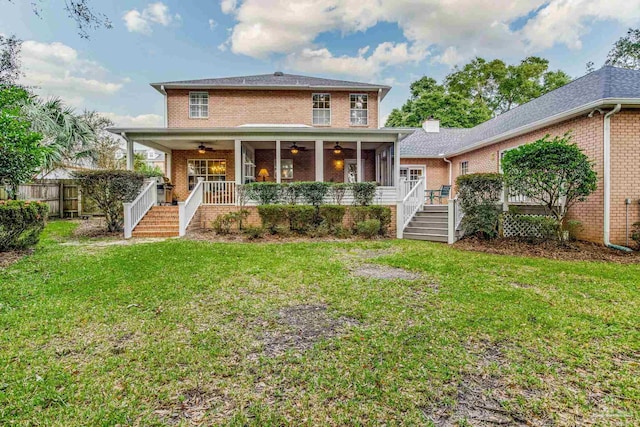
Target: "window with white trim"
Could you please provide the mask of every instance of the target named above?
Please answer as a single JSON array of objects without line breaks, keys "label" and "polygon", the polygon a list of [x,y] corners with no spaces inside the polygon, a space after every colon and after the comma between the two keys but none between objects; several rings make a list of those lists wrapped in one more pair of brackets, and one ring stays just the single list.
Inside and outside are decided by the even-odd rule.
[{"label": "window with white trim", "polygon": [[327,126],[331,124],[331,95],[327,93],[312,93],[313,121],[313,125],[322,126]]},{"label": "window with white trim", "polygon": [[350,94],[350,124],[354,126],[364,126],[368,125],[368,94]]},{"label": "window with white trim", "polygon": [[207,92],[189,92],[189,118],[208,118],[208,108],[209,96]]},{"label": "window with white trim", "polygon": [[198,178],[203,178],[204,181],[226,181],[226,160],[214,159],[194,159],[187,161],[187,179],[189,192],[197,184]]},{"label": "window with white trim", "polygon": [[464,175],[468,174],[468,161],[462,161],[460,164],[460,175]]}]

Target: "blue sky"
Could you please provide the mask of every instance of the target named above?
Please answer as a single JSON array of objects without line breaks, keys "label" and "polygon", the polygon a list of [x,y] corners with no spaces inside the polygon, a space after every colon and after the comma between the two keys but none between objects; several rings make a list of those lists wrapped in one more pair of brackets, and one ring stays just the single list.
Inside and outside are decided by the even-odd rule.
[{"label": "blue sky", "polygon": [[410,82],[425,74],[441,80],[456,64],[461,64],[477,55],[490,59],[499,58],[513,64],[530,54],[549,58],[552,69],[563,69],[575,78],[585,73],[585,62],[592,61],[600,67],[613,43],[631,27],[640,25],[640,0],[524,0],[520,1],[438,0],[333,0],[329,1],[301,0],[290,2],[283,0],[161,1],[93,1],[96,10],[110,17],[115,27],[90,31],[90,40],[82,39],[62,8],[63,0],[42,2],[41,19],[34,15],[28,2],[1,0],[0,34],[14,34],[25,41],[23,49],[24,82],[39,87],[42,95],[58,95],[75,107],[96,110],[107,114],[120,126],[162,125],[163,98],[148,85],[148,82],[269,73],[275,71],[390,84],[393,89],[382,104],[383,117],[406,100]]}]

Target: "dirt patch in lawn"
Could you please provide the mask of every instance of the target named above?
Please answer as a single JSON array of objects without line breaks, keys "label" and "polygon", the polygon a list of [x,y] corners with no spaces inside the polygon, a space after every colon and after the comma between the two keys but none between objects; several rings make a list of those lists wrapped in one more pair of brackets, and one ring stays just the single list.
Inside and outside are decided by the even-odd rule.
[{"label": "dirt patch in lawn", "polygon": [[602,246],[597,244],[586,242],[572,242],[562,245],[556,242],[529,243],[514,239],[506,239],[482,240],[475,238],[465,238],[455,243],[454,247],[464,250],[481,252],[504,255],[538,257],[558,260],[579,261],[601,261],[628,264],[640,263],[640,252],[627,253]]},{"label": "dirt patch in lawn", "polygon": [[191,425],[201,425],[204,421],[207,412],[213,407],[224,400],[221,395],[207,391],[200,387],[195,387],[184,391],[174,398],[174,402],[153,412],[165,423],[169,425],[179,425],[185,421]]},{"label": "dirt patch in lawn", "polygon": [[[296,350],[300,352],[312,347],[318,341],[338,336],[347,328],[358,324],[357,320],[346,317],[333,317],[328,314],[326,305],[298,305],[286,307],[280,310],[278,314],[276,329],[266,331],[258,338],[263,350],[263,354],[272,357],[283,354],[289,350]],[[258,355],[251,355],[252,359]]]},{"label": "dirt patch in lawn", "polygon": [[104,218],[98,217],[84,220],[77,220],[78,225],[73,232],[73,236],[77,238],[106,238],[110,237],[115,238],[122,238],[122,232],[111,232],[107,231],[106,222]]},{"label": "dirt patch in lawn", "polygon": [[[533,425],[549,425],[550,420],[538,419],[534,420],[526,418],[515,409],[511,408],[512,398],[506,394],[506,390],[512,389],[506,380],[500,376],[501,367],[505,365],[505,359],[499,346],[486,346],[478,356],[477,366],[464,374],[459,382],[455,385],[453,395],[449,397],[456,402],[452,404],[445,404],[422,409],[425,417],[433,422],[435,426],[442,427],[465,425],[478,426],[499,426],[521,427]],[[529,390],[518,390],[519,395],[528,399],[537,397],[539,391]]]},{"label": "dirt patch in lawn", "polygon": [[20,250],[12,251],[0,252],[0,268],[5,268],[17,262],[24,257],[29,255],[33,253],[33,249],[28,249],[26,250]]},{"label": "dirt patch in lawn", "polygon": [[357,264],[350,268],[352,276],[374,279],[393,280],[417,280],[421,278],[419,274],[399,268],[383,265],[362,263],[364,264]]}]

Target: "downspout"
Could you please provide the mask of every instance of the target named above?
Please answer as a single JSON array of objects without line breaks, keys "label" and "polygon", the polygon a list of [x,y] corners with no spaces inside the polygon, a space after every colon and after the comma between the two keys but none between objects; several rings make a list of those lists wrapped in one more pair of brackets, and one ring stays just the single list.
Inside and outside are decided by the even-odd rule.
[{"label": "downspout", "polygon": [[384,126],[380,124],[381,113],[380,109],[381,101],[381,97],[382,89],[379,89],[378,91],[377,104],[377,111],[378,119],[377,117],[378,124],[378,128],[382,128]]},{"label": "downspout", "polygon": [[604,183],[604,212],[603,235],[604,245],[607,247],[627,252],[631,252],[631,249],[623,246],[612,244],[610,241],[610,213],[611,203],[610,199],[611,195],[611,137],[610,133],[611,127],[610,123],[611,117],[621,110],[621,104],[617,104],[613,109],[604,115],[604,175],[603,179]]},{"label": "downspout", "polygon": [[160,85],[160,92],[163,94],[164,98],[164,127],[167,128],[168,126],[168,116],[167,118],[168,107],[167,103],[168,101],[167,97],[167,93],[164,88],[164,85]]},{"label": "downspout", "polygon": [[449,180],[448,180],[450,187],[452,184],[452,162],[445,157],[443,157],[443,159],[447,164],[448,162],[449,168]]}]

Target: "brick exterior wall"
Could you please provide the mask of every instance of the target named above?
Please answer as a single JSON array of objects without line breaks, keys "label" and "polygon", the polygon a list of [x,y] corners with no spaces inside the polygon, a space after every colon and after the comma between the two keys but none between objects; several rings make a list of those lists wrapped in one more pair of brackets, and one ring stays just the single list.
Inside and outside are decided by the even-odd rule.
[{"label": "brick exterior wall", "polygon": [[426,185],[427,189],[432,190],[440,189],[442,185],[449,185],[449,167],[447,163],[440,159],[418,158],[401,158],[400,163],[403,165],[421,165],[426,166]]},{"label": "brick exterior wall", "polygon": [[187,161],[195,159],[201,160],[205,159],[226,160],[226,181],[235,181],[235,171],[234,150],[218,150],[201,154],[196,150],[172,150],[172,182],[174,186],[173,192],[179,201],[185,201],[189,194],[187,175]]},{"label": "brick exterior wall", "polygon": [[[488,172],[499,172],[500,151],[540,139],[546,135],[556,136],[571,131],[572,139],[594,162],[594,167],[598,175],[598,189],[584,202],[578,203],[570,210],[569,218],[582,221],[583,229],[579,235],[581,239],[603,244],[604,204],[603,179],[604,169],[604,137],[604,117],[598,113],[593,118],[582,116],[458,156],[451,158],[453,165],[453,181],[460,173],[460,163],[467,160],[469,173]],[[629,224],[640,220],[640,155],[640,110],[624,110],[611,118],[611,233],[610,238],[613,243],[626,245],[625,217],[626,213],[625,198],[631,198],[633,202],[629,209]],[[401,164],[427,164],[427,184],[429,188],[438,188],[437,182],[447,182],[448,164],[438,159],[402,159]]]},{"label": "brick exterior wall", "polygon": [[[225,89],[209,90],[209,117],[205,119],[189,119],[189,90],[174,90],[167,90],[167,105],[168,127],[177,128],[233,127],[245,124],[303,124],[312,126],[312,94],[318,91],[298,90],[229,90]],[[331,93],[331,127],[338,128],[378,128],[378,92],[357,92],[368,94],[368,126],[350,126],[350,92],[335,91],[322,93]]]},{"label": "brick exterior wall", "polygon": [[[293,181],[315,181],[315,150],[304,150],[295,155],[291,154],[287,148],[281,151],[281,159],[293,159]],[[344,182],[344,159],[356,159],[356,150],[350,149],[344,149],[340,155],[335,155],[331,149],[324,149],[324,181],[329,182]],[[274,173],[275,167],[275,149],[259,149],[255,151],[256,175],[261,168],[266,168],[271,175],[265,180],[275,182],[276,178]],[[364,161],[364,174],[363,179],[366,181],[375,181],[375,150],[362,150],[361,154]],[[282,180],[282,182],[286,182],[290,180]],[[335,162],[339,160],[343,163]]]},{"label": "brick exterior wall", "polygon": [[[190,229],[199,227],[205,229],[212,228],[211,222],[218,216],[239,210],[239,208],[235,206],[222,206],[204,205],[199,208],[190,225]],[[261,221],[256,206],[247,206],[244,208],[250,212],[247,222],[247,226],[261,226]],[[392,237],[396,235],[396,205],[389,205],[392,216],[388,235]],[[343,219],[343,226],[350,227],[352,220],[347,206],[347,211]]]}]

